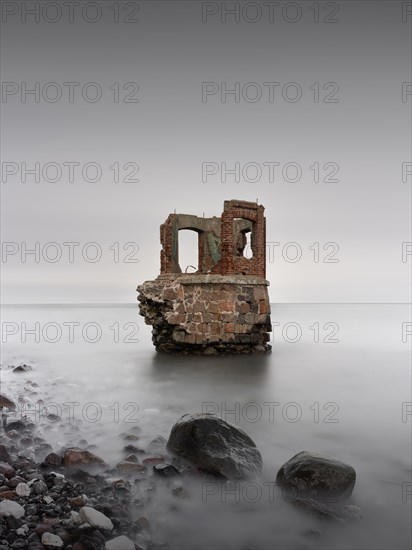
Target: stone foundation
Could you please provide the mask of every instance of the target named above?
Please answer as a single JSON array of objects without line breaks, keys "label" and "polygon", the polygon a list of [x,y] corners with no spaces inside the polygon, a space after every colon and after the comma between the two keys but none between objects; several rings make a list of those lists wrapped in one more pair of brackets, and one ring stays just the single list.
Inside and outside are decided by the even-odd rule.
[{"label": "stone foundation", "polygon": [[266,352],[271,351],[269,331],[271,331],[270,306],[267,288],[269,284],[264,278],[251,275],[208,275],[168,274],[161,275],[153,281],[147,281],[138,287],[140,307],[140,313],[145,319],[146,324],[153,325],[152,338],[156,350],[161,352],[203,355]]}]

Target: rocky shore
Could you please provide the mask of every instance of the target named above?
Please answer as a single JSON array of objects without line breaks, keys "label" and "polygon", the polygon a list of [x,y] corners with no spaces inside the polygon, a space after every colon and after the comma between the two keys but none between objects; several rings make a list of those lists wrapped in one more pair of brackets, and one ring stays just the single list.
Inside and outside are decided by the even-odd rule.
[{"label": "rocky shore", "polygon": [[[0,408],[2,413],[0,455],[0,550],[10,549],[49,550],[55,549],[80,550],[167,550],[177,548],[152,523],[147,514],[149,505],[168,494],[168,507],[176,507],[198,497],[190,493],[191,481],[206,482],[217,486],[250,479],[258,479],[262,471],[262,457],[254,442],[246,433],[215,416],[206,414],[185,415],[172,425],[169,440],[155,434],[153,440],[143,449],[139,443],[139,428],[133,427],[123,435],[123,458],[115,466],[107,464],[104,458],[81,446],[53,449],[46,440],[40,427],[18,413],[17,397],[3,390],[0,394]],[[347,502],[355,485],[356,474],[352,467],[330,457],[302,451],[293,457],[278,470],[276,482],[279,491],[297,509],[319,520],[327,520],[340,524],[361,518],[360,509]],[[16,376],[27,375],[31,368],[28,364],[8,367]]]}]

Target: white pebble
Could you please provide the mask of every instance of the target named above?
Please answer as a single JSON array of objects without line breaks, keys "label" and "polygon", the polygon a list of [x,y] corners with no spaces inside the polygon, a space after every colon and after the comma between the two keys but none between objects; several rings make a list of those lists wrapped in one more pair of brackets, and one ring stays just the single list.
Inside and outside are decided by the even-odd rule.
[{"label": "white pebble", "polygon": [[46,532],[42,534],[41,542],[44,546],[48,546],[56,548],[62,548],[64,543],[62,539],[57,535],[53,534],[49,532]]},{"label": "white pebble", "polygon": [[18,519],[24,516],[25,512],[24,508],[16,502],[9,500],[4,500],[0,502],[0,516],[12,516]]},{"label": "white pebble", "polygon": [[110,519],[100,512],[88,506],[85,506],[80,509],[79,515],[83,523],[89,523],[91,526],[107,530],[112,530],[114,526]]},{"label": "white pebble", "polygon": [[106,542],[105,547],[106,550],[134,550],[135,546],[132,540],[127,537],[123,535],[118,537],[117,537]]},{"label": "white pebble", "polygon": [[30,495],[31,491],[31,490],[28,484],[26,483],[20,483],[16,486],[15,490],[17,494],[18,495],[22,497],[26,497]]}]

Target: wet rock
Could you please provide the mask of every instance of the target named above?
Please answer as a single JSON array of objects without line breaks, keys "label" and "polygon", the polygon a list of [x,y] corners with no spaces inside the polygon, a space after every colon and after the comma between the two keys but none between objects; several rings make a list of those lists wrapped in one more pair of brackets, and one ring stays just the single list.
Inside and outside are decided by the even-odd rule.
[{"label": "wet rock", "polygon": [[68,503],[72,506],[79,508],[85,506],[85,502],[83,497],[81,496],[76,496],[78,497],[70,498],[68,499]]},{"label": "wet rock", "polygon": [[0,474],[1,474],[7,478],[9,479],[15,476],[16,471],[15,470],[11,465],[6,462],[0,462]]},{"label": "wet rock", "polygon": [[173,465],[165,463],[161,463],[163,464],[157,464],[153,466],[153,472],[158,475],[164,477],[174,477],[180,475],[179,471],[173,466]]},{"label": "wet rock", "polygon": [[154,452],[163,450],[166,446],[167,442],[165,438],[163,436],[159,435],[157,437],[150,441],[148,448],[150,452]]},{"label": "wet rock", "polygon": [[26,524],[16,530],[16,534],[20,536],[26,536],[29,531],[29,526]]},{"label": "wet rock", "polygon": [[61,456],[53,452],[48,454],[45,458],[43,462],[45,466],[55,467],[61,465],[63,460]]},{"label": "wet rock", "polygon": [[8,480],[8,486],[12,488],[16,488],[19,483],[24,483],[25,481],[26,480],[22,477],[20,476],[16,476]]},{"label": "wet rock", "polygon": [[7,433],[13,431],[17,431],[17,432],[21,431],[30,425],[28,424],[27,424],[21,420],[16,420],[9,422],[8,418],[6,416],[3,420],[3,426],[6,432]]},{"label": "wet rock", "polygon": [[281,467],[277,474],[276,481],[279,486],[287,490],[290,499],[294,496],[312,498],[324,500],[328,502],[336,502],[350,496],[354,487],[356,479],[356,473],[352,466],[348,465],[328,456],[303,451],[293,457]]},{"label": "wet rock", "polygon": [[105,547],[106,550],[135,550],[135,546],[133,541],[127,537],[123,535],[118,537],[117,537],[106,542]]},{"label": "wet rock", "polygon": [[29,447],[29,446],[33,445],[34,441],[33,440],[30,436],[23,436],[20,440],[20,444],[25,447]]},{"label": "wet rock", "polygon": [[34,494],[41,494],[46,493],[48,489],[47,485],[44,481],[40,480],[36,480],[31,486],[31,488]]},{"label": "wet rock", "polygon": [[0,445],[0,461],[3,462],[10,462],[11,460],[11,459],[8,448],[5,445],[1,444]]},{"label": "wet rock", "polygon": [[108,467],[104,460],[96,455],[87,450],[78,448],[68,448],[65,452],[63,458],[63,465],[67,467],[82,465],[97,465],[101,466]]},{"label": "wet rock", "polygon": [[128,454],[123,460],[127,462],[133,462],[138,463],[138,459],[136,455],[132,454]]},{"label": "wet rock", "polygon": [[127,445],[122,449],[126,452],[131,453],[138,453],[140,454],[145,452],[144,450],[137,447],[133,445]]},{"label": "wet rock", "polygon": [[18,458],[17,460],[13,462],[13,466],[15,469],[20,471],[20,473],[26,473],[36,468],[37,464],[32,460],[23,456],[23,457]]},{"label": "wet rock", "polygon": [[11,544],[11,548],[14,550],[21,550],[26,548],[26,544],[25,540],[21,538],[18,538],[14,540],[15,541]]},{"label": "wet rock", "polygon": [[5,490],[0,493],[0,498],[9,500],[13,500],[16,499],[17,495],[17,493],[13,490]]},{"label": "wet rock", "polygon": [[49,532],[45,532],[42,536],[41,541],[43,545],[47,548],[62,548],[64,544],[62,539],[59,536]]},{"label": "wet rock", "polygon": [[16,502],[9,500],[5,500],[0,502],[0,517],[7,517],[11,516],[18,519],[24,516],[25,512],[24,508]]},{"label": "wet rock", "polygon": [[138,436],[134,434],[127,434],[123,433],[119,435],[123,440],[128,441],[137,441],[140,439],[139,436]]},{"label": "wet rock", "polygon": [[143,465],[130,461],[121,461],[121,462],[117,464],[116,468],[119,473],[126,474],[137,473],[141,473],[146,471],[146,467]]},{"label": "wet rock", "polygon": [[148,457],[142,460],[142,463],[147,466],[152,466],[163,463],[165,462],[165,458],[161,456],[155,456],[151,457]]},{"label": "wet rock", "polygon": [[32,370],[32,368],[30,365],[22,364],[18,366],[13,368],[12,371],[16,373],[20,373],[27,372]]},{"label": "wet rock", "polygon": [[8,397],[4,394],[0,393],[0,409],[5,408],[12,410],[15,410],[16,408],[16,404]]},{"label": "wet rock", "polygon": [[298,508],[315,516],[320,519],[325,520],[343,521],[332,508],[316,500],[309,498],[297,498],[292,501],[293,505]]},{"label": "wet rock", "polygon": [[79,514],[80,518],[83,523],[87,523],[94,527],[102,529],[111,531],[114,527],[112,521],[100,512],[90,507],[86,506],[81,508]]},{"label": "wet rock", "polygon": [[150,531],[150,526],[149,522],[147,518],[143,516],[141,516],[135,521],[135,525],[138,532],[141,533],[149,533]]},{"label": "wet rock", "polygon": [[254,442],[246,433],[223,420],[210,414],[199,414],[191,415],[187,414],[177,421],[173,427],[167,443],[167,449],[172,453],[187,460],[199,468],[208,472],[221,475],[228,479],[243,479],[252,478],[260,474],[262,469],[262,457]]}]

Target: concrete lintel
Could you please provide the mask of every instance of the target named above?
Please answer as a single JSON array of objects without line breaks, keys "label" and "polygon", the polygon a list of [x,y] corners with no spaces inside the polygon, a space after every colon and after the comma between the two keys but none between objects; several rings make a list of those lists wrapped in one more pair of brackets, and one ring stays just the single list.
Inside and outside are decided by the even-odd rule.
[{"label": "concrete lintel", "polygon": [[257,276],[247,275],[215,275],[213,274],[209,275],[182,275],[176,278],[180,284],[184,285],[187,284],[226,284],[224,283],[233,284],[262,285],[269,286],[270,284],[268,280]]}]

